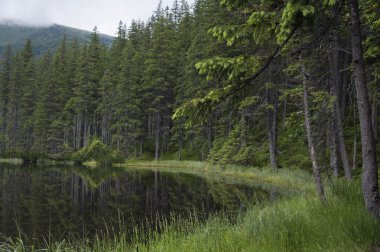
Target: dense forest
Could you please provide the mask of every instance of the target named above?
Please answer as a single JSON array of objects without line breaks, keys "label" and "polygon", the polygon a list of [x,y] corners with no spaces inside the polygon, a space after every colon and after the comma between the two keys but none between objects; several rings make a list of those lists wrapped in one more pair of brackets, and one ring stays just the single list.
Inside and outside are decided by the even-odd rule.
[{"label": "dense forest", "polygon": [[177,2],[170,8],[160,5],[147,22],[135,21],[129,26],[120,22],[115,40],[110,48],[102,44],[95,28],[89,43],[67,42],[64,37],[58,49],[38,57],[33,54],[33,41],[28,40],[22,50],[16,52],[9,46],[4,53],[0,71],[0,149],[4,156],[24,153],[55,154],[76,152],[96,139],[128,158],[207,160],[214,163],[262,166],[270,165],[273,169],[298,167],[308,169],[312,166],[320,198],[324,199],[324,189],[320,173],[352,179],[361,166],[363,173],[363,188],[367,208],[379,217],[380,201],[378,190],[376,147],[378,139],[378,90],[380,73],[380,3],[376,0],[293,0],[289,1],[197,0],[192,7],[183,0]]}]

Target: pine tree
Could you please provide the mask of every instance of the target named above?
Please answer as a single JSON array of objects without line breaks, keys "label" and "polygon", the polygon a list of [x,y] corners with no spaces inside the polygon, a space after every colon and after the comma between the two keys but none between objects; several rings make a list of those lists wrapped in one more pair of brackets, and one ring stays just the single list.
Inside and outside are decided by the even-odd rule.
[{"label": "pine tree", "polygon": [[89,130],[88,132],[90,136],[97,137],[98,133],[99,126],[97,123],[97,121],[100,116],[97,112],[97,105],[100,101],[100,81],[103,76],[104,72],[104,67],[103,63],[105,58],[104,57],[104,48],[101,46],[97,32],[96,26],[91,36],[91,40],[88,48],[87,69],[88,75],[87,92],[89,92],[88,96],[87,105],[86,111]]},{"label": "pine tree", "polygon": [[7,45],[4,55],[4,59],[0,67],[0,152],[3,152],[5,148],[6,138],[6,134],[7,122],[6,117],[8,113],[8,101],[9,87],[11,80],[12,53],[11,46]]},{"label": "pine tree", "polygon": [[7,123],[6,127],[7,141],[7,146],[12,150],[16,150],[20,151],[24,149],[30,149],[32,142],[32,123],[31,118],[34,105],[34,94],[35,90],[34,85],[34,61],[31,40],[27,40],[24,46],[24,48],[13,57],[11,77],[10,85],[8,89],[9,91],[7,109],[8,112],[6,118]]},{"label": "pine tree", "polygon": [[[115,121],[114,125],[115,133],[115,140],[119,149],[121,148],[129,157],[133,150],[136,156],[137,155],[142,153],[142,149],[143,141],[142,137],[143,133],[143,120],[144,116],[142,108],[141,97],[142,82],[144,70],[144,60],[146,52],[146,46],[149,40],[149,37],[146,33],[146,28],[143,23],[133,21],[131,26],[128,31],[128,38],[126,42],[126,45],[122,52],[122,57],[121,70],[119,76],[119,81],[116,88],[117,94],[116,100],[117,104],[114,116]],[[139,144],[140,151],[136,151]]]},{"label": "pine tree", "polygon": [[[149,50],[145,61],[146,67],[144,74],[144,83],[143,92],[145,101],[150,103],[147,109],[148,124],[151,129],[149,131],[153,133],[155,145],[155,160],[158,160],[161,153],[168,148],[168,143],[169,139],[173,98],[173,91],[174,85],[173,74],[174,66],[172,45],[173,47],[174,30],[174,26],[169,17],[168,9],[164,10],[159,5],[152,23],[152,38]],[[160,143],[160,137],[162,138]]]},{"label": "pine tree", "polygon": [[50,92],[49,111],[51,124],[50,128],[49,137],[49,149],[53,152],[62,152],[64,143],[67,142],[67,127],[64,123],[63,112],[65,105],[67,101],[71,95],[70,84],[70,73],[67,44],[65,36],[53,57],[52,64],[52,72],[54,77],[50,85]]},{"label": "pine tree", "polygon": [[21,136],[20,147],[27,150],[27,151],[31,149],[33,143],[33,139],[32,116],[34,108],[35,102],[35,98],[34,100],[36,90],[35,85],[35,62],[33,53],[32,48],[32,44],[31,40],[27,40],[23,49],[21,52],[22,62],[23,60],[22,71],[22,75],[20,80],[21,92],[20,112],[21,130]]},{"label": "pine tree", "polygon": [[46,130],[52,123],[52,116],[55,113],[50,110],[50,106],[51,92],[55,87],[52,86],[53,81],[52,64],[52,57],[50,51],[45,55],[44,55],[37,65],[36,78],[36,89],[37,87],[36,104],[35,109],[33,113],[33,125],[34,139],[33,150],[39,153],[47,153],[51,150],[49,148],[50,138],[50,130]]}]

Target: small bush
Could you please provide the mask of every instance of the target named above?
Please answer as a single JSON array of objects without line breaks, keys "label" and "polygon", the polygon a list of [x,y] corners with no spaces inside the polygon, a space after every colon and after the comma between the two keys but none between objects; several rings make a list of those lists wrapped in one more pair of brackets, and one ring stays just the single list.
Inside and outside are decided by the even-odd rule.
[{"label": "small bush", "polygon": [[94,139],[88,146],[82,148],[78,151],[72,154],[72,160],[77,163],[82,163],[86,161],[94,160],[98,163],[104,165],[108,165],[114,163],[120,163],[124,162],[124,158],[121,152],[112,150],[112,149],[103,143],[98,139]]}]

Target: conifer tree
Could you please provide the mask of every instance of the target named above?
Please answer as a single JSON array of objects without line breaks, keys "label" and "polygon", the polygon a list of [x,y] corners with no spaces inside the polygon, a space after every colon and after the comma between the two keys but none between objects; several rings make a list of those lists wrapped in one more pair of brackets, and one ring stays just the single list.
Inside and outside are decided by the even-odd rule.
[{"label": "conifer tree", "polygon": [[3,152],[5,148],[6,138],[6,132],[7,124],[6,115],[7,117],[9,87],[11,80],[12,53],[10,45],[7,45],[4,55],[4,59],[0,67],[0,152]]},{"label": "conifer tree", "polygon": [[152,129],[148,130],[153,133],[155,145],[155,160],[158,160],[161,153],[168,148],[168,142],[170,133],[169,129],[171,122],[171,118],[173,99],[173,90],[174,86],[173,73],[174,68],[173,59],[173,49],[172,51],[174,32],[174,27],[173,23],[170,19],[168,9],[164,10],[160,4],[152,21],[152,35],[150,47],[145,61],[146,67],[144,74],[144,83],[143,92],[145,101],[150,103],[148,109],[147,108],[148,126]]},{"label": "conifer tree", "polygon": [[39,153],[45,153],[50,152],[49,146],[50,140],[50,130],[46,130],[51,125],[53,121],[53,117],[56,112],[50,110],[50,102],[52,91],[55,87],[52,86],[53,81],[52,64],[52,57],[50,51],[45,55],[44,55],[37,65],[36,78],[36,89],[37,87],[36,104],[35,109],[33,113],[33,125],[34,139],[33,150]]}]

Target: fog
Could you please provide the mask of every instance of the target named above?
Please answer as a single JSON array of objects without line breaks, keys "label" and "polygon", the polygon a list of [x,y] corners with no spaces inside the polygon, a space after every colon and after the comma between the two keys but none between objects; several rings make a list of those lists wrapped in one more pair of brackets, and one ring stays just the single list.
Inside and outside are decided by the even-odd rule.
[{"label": "fog", "polygon": [[[153,12],[158,6],[159,0],[68,0],[0,0],[0,23],[10,22],[24,25],[37,26],[47,26],[54,23],[87,30],[92,30],[96,25],[99,32],[111,35],[115,35],[119,21],[126,22],[128,26],[133,19],[145,21],[151,16]],[[162,5],[171,7],[174,0],[164,0]],[[192,4],[193,0],[188,0],[189,4]]]}]

